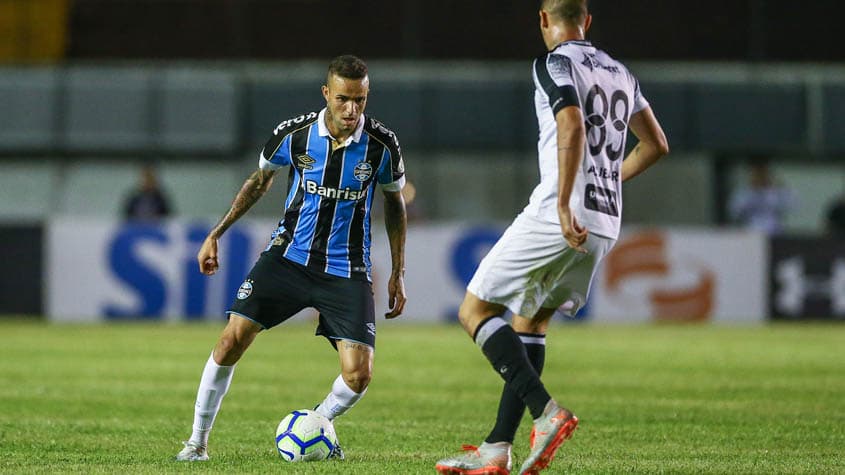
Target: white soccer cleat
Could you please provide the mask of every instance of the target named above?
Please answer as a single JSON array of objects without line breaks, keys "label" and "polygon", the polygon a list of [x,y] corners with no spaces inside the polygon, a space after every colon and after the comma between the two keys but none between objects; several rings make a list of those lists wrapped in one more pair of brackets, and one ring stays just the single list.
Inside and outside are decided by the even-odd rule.
[{"label": "white soccer cleat", "polygon": [[184,447],[176,456],[177,461],[206,461],[210,458],[207,453],[207,448],[202,446],[197,445],[189,441],[184,442]]},{"label": "white soccer cleat", "polygon": [[578,418],[566,409],[559,407],[556,403],[552,403],[541,417],[535,420],[530,439],[531,452],[521,467],[520,475],[536,475],[542,470],[546,468],[553,459],[557,450],[562,443],[571,437],[578,424]]},{"label": "white soccer cleat", "polygon": [[468,445],[462,445],[464,453],[438,461],[435,467],[438,473],[445,475],[509,475],[512,465],[512,459],[511,444],[501,443],[492,444],[484,443],[479,447]]}]

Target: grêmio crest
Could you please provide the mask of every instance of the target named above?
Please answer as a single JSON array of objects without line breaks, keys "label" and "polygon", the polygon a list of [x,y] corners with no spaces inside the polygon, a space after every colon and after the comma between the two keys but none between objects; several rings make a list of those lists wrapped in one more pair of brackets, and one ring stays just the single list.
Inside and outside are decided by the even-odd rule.
[{"label": "gr\u00eamio crest", "polygon": [[366,161],[362,161],[357,164],[354,168],[353,173],[354,178],[360,182],[364,182],[368,180],[372,175],[373,171],[372,165]]}]

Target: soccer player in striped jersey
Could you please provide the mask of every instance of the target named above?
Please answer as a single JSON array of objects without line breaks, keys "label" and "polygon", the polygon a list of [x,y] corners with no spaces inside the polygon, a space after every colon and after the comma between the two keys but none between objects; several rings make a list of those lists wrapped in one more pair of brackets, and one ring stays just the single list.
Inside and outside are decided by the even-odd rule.
[{"label": "soccer player in striped jersey", "polygon": [[338,351],[341,371],[324,400],[315,409],[330,420],[348,411],[364,394],[371,379],[376,331],[370,257],[370,213],[377,183],[383,191],[385,220],[393,266],[388,281],[389,312],[384,317],[393,319],[401,314],[406,300],[403,277],[406,213],[401,191],[404,183],[404,165],[397,136],[378,121],[364,115],[369,89],[367,65],[357,57],[347,55],[335,58],[329,65],[326,83],[322,88],[326,108],[284,121],[276,128],[259,157],[259,167],[246,181],[226,214],[209,233],[197,255],[200,272],[211,276],[218,268],[218,238],[269,189],[279,168],[288,167],[289,188],[283,217],[270,237],[269,243],[238,290],[228,314],[229,320],[203,370],[197,395],[192,435],[176,458],[185,461],[207,460],[208,436],[222,400],[229,387],[235,365],[260,331],[274,327],[308,306],[319,310],[317,334],[325,336]]},{"label": "soccer player in striped jersey", "polygon": [[[594,271],[618,238],[622,205],[621,183],[641,173],[669,151],[665,136],[632,74],[619,62],[584,39],[592,20],[587,8],[587,0],[542,0],[539,25],[548,53],[534,61],[535,105],[540,131],[538,146],[540,180],[527,205],[480,264],[471,282],[459,311],[460,322],[505,381],[495,425],[481,446],[466,446],[464,453],[437,462],[436,469],[443,474],[509,474],[511,469],[513,439],[526,406],[534,419],[529,453],[521,467],[520,474],[535,474],[549,465],[559,445],[574,432],[579,419],[569,410],[560,406],[546,390],[540,378],[545,358],[545,335],[550,319],[557,310],[572,316],[584,305]],[[640,141],[622,161],[629,128]],[[514,313],[511,326],[502,317],[506,309]]]}]

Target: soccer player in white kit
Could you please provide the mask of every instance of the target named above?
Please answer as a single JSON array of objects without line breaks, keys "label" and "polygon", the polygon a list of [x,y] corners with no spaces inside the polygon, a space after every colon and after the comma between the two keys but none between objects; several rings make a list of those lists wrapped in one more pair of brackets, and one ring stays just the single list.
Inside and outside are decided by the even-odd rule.
[{"label": "soccer player in white kit", "polygon": [[[481,263],[471,282],[458,314],[461,323],[505,382],[495,427],[480,447],[464,446],[464,453],[437,462],[436,469],[441,474],[509,474],[512,466],[512,442],[526,406],[534,418],[529,454],[518,473],[535,474],[549,465],[559,445],[571,435],[579,419],[550,396],[540,379],[545,357],[545,334],[550,319],[557,310],[572,317],[585,304],[592,277],[603,257],[610,251],[619,234],[622,205],[621,183],[641,173],[669,151],[666,138],[634,76],[620,63],[584,39],[592,20],[587,8],[587,0],[542,0],[539,25],[548,52],[534,61],[535,105],[540,130],[538,150],[541,179],[526,206]],[[622,161],[629,128],[640,141]],[[501,317],[507,309],[514,313],[511,326]]]}]

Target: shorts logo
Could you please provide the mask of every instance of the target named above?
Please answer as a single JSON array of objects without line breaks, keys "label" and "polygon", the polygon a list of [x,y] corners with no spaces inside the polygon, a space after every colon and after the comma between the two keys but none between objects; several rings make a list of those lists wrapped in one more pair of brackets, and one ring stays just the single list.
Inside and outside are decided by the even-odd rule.
[{"label": "shorts logo", "polygon": [[237,299],[243,300],[247,298],[252,294],[253,288],[253,281],[249,279],[243,282],[239,288],[237,292]]},{"label": "shorts logo", "polygon": [[376,332],[376,328],[375,323],[368,323],[366,324],[367,330],[367,332],[372,335],[375,336]]},{"label": "shorts logo", "polygon": [[370,163],[362,161],[357,164],[354,168],[353,175],[356,180],[363,182],[369,179],[372,175],[372,167]]}]

